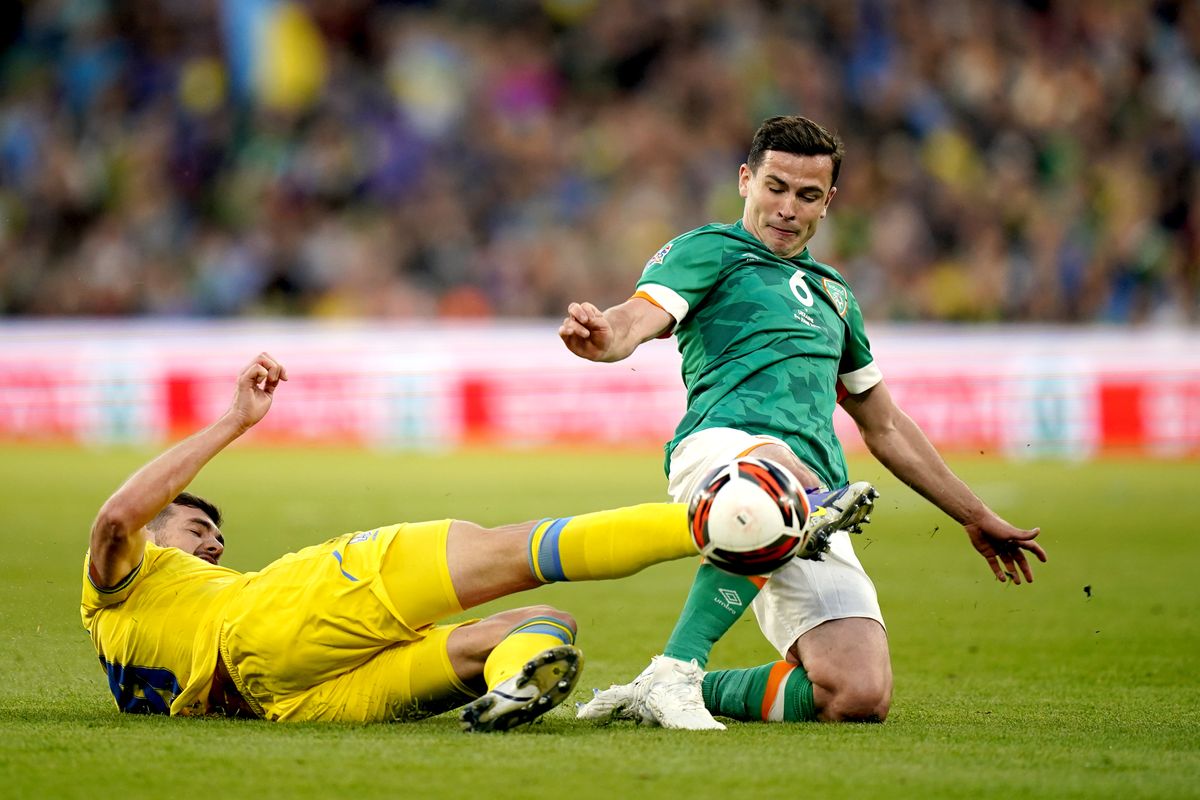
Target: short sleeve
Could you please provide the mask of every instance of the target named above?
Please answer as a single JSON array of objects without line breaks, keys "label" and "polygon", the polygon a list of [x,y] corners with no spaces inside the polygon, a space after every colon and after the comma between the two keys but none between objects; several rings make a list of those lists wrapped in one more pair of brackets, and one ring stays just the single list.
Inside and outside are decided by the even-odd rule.
[{"label": "short sleeve", "polygon": [[678,237],[665,245],[650,258],[637,285],[637,293],[647,297],[674,317],[677,324],[683,321],[716,283],[721,275],[726,237],[716,233],[693,231]]},{"label": "short sleeve", "polygon": [[842,356],[839,366],[839,381],[848,394],[859,394],[873,387],[883,379],[882,373],[874,359],[866,332],[861,310],[856,300],[850,295],[846,316],[847,332]]},{"label": "short sleeve", "polygon": [[90,550],[85,556],[83,568],[83,592],[81,604],[84,608],[97,609],[121,603],[126,600],[140,581],[145,572],[146,554],[144,553],[142,559],[134,569],[118,583],[112,587],[97,587],[92,579],[90,571]]}]

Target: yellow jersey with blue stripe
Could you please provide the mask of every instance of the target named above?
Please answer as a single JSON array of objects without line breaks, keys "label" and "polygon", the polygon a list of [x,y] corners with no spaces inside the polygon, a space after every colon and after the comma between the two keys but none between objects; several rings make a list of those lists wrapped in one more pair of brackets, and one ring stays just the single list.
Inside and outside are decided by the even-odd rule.
[{"label": "yellow jersey with blue stripe", "polygon": [[119,710],[132,713],[198,714],[207,712],[207,699],[218,657],[219,626],[229,601],[250,576],[213,564],[174,548],[163,548],[147,542],[142,562],[119,584],[108,589],[95,586],[89,574],[90,553],[85,557],[81,606],[82,622],[90,635]]}]

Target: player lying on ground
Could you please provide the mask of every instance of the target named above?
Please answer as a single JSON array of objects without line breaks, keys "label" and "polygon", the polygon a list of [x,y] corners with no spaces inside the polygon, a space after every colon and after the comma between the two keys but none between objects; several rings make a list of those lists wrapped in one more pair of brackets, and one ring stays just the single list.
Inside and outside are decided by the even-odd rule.
[{"label": "player lying on ground", "polygon": [[[287,555],[258,572],[242,573],[218,566],[224,547],[219,511],[209,502],[183,491],[207,462],[264,417],[287,370],[264,352],[240,373],[232,406],[219,420],[142,467],[103,504],[93,526],[83,580],[82,615],[121,711],[146,713],[251,715],[271,720],[386,721],[420,718],[466,704],[461,716],[467,730],[505,729],[540,716],[570,694],[582,664],[573,617],[547,605],[525,607],[458,624],[439,624],[442,619],[480,604],[553,581],[609,579],[630,575],[654,563],[696,555],[684,504],[658,503],[488,529],[458,520],[400,524],[345,535]],[[811,515],[814,533],[841,521],[820,509]]]}]

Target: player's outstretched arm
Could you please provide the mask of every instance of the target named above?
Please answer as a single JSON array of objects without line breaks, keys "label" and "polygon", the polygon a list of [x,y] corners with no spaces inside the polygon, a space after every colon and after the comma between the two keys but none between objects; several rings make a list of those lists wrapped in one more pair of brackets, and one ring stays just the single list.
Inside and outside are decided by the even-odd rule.
[{"label": "player's outstretched arm", "polygon": [[671,328],[675,321],[671,315],[658,306],[640,297],[636,297],[602,312],[592,303],[571,303],[559,330],[560,337],[571,352],[585,359],[602,362],[615,362],[628,357],[644,342],[660,335]]},{"label": "player's outstretched arm", "polygon": [[280,381],[288,380],[286,369],[266,353],[261,353],[238,376],[234,399],[229,409],[214,423],[172,447],[134,473],[102,506],[93,524],[90,540],[90,567],[92,579],[100,587],[115,586],[135,568],[142,558],[145,540],[142,528],[188,486],[207,462],[264,417],[271,406],[274,392]]},{"label": "player's outstretched arm", "polygon": [[949,468],[920,428],[895,403],[883,381],[865,392],[845,398],[841,404],[855,421],[870,452],[895,475],[962,525],[974,547],[986,561],[999,582],[1010,579],[1016,584],[1033,581],[1033,572],[1026,551],[1045,563],[1046,553],[1035,540],[1041,529],[1022,529],[1012,525],[997,515],[963,482]]}]

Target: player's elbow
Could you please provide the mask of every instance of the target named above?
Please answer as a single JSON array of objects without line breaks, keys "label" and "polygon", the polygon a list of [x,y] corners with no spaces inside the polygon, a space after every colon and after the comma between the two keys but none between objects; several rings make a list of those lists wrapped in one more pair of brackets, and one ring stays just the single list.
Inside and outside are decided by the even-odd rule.
[{"label": "player's elbow", "polygon": [[142,527],[135,511],[119,501],[111,499],[100,508],[92,527],[92,538],[93,546],[102,543],[109,545],[119,545],[138,535]]}]

